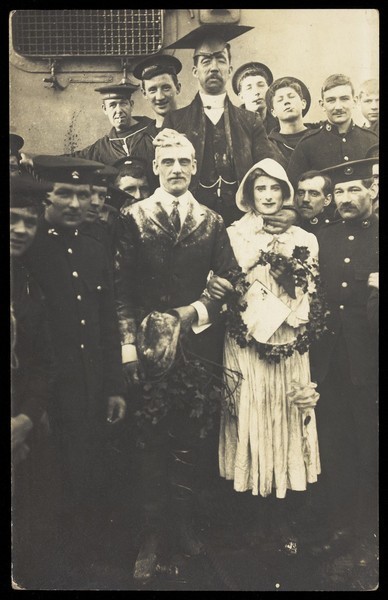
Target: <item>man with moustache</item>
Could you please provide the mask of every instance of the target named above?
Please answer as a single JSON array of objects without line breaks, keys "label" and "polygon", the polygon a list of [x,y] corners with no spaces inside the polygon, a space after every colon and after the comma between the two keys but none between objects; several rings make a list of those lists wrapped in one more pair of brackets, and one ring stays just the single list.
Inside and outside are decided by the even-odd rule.
[{"label": "man with moustache", "polygon": [[298,223],[303,229],[316,235],[321,228],[326,225],[335,220],[334,211],[332,208],[332,186],[330,178],[326,175],[324,175],[319,171],[313,170],[302,174],[299,179],[296,190],[295,197],[295,202],[300,219]]},{"label": "man with moustache", "polygon": [[313,169],[320,170],[342,163],[364,158],[368,149],[378,142],[378,137],[374,132],[360,127],[353,122],[353,113],[356,101],[354,87],[349,77],[342,74],[335,74],[328,77],[322,84],[320,104],[326,114],[327,120],[317,129],[300,141],[292,154],[287,170],[288,176],[295,187],[300,174]]},{"label": "man with moustache", "polygon": [[320,400],[316,410],[322,470],[320,489],[320,522],[326,524],[328,537],[322,547],[315,550],[321,553],[330,551],[335,543],[346,541],[352,553],[355,566],[365,566],[365,562],[376,553],[378,526],[378,441],[377,349],[376,336],[369,322],[368,303],[378,270],[378,217],[373,213],[372,204],[377,191],[372,175],[372,167],[376,159],[370,158],[340,164],[322,171],[322,176],[329,176],[332,180],[334,201],[342,220],[322,228],[318,233],[320,274],[325,291],[330,313],[328,324],[329,331],[311,350],[312,377],[317,381]]},{"label": "man with moustache", "polygon": [[232,73],[231,54],[229,41],[246,32],[252,27],[227,24],[223,25],[204,25],[194,30],[173,44],[168,48],[194,48],[193,74],[199,85],[199,90],[192,103],[185,107],[168,113],[165,118],[163,131],[155,138],[154,145],[168,136],[171,129],[185,134],[194,145],[198,164],[197,173],[192,179],[190,188],[200,203],[214,210],[222,216],[226,226],[244,214],[236,207],[235,194],[239,184],[248,169],[256,162],[267,157],[282,161],[282,155],[268,140],[260,115],[237,107],[232,104],[226,92],[226,85]]}]

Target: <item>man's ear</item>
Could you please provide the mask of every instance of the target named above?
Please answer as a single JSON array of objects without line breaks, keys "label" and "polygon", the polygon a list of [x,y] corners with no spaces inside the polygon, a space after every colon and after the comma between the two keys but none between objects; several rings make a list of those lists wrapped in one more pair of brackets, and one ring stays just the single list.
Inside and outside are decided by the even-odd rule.
[{"label": "man's ear", "polygon": [[322,97],[321,99],[320,97],[319,102],[320,107],[324,109],[324,105]]},{"label": "man's ear", "polygon": [[192,161],[192,175],[195,175],[197,172],[197,160],[194,158]]},{"label": "man's ear", "polygon": [[304,99],[302,99],[302,102],[303,110],[306,108],[307,104],[306,100]]},{"label": "man's ear", "polygon": [[192,68],[192,73],[195,78],[198,78],[198,70],[196,65],[195,64]]},{"label": "man's ear", "polygon": [[154,158],[152,164],[154,174],[157,176],[159,175],[158,163],[157,162]]},{"label": "man's ear", "polygon": [[50,206],[52,203],[52,199],[51,201],[50,196],[51,192],[49,192],[45,198],[42,201],[43,206],[46,207]]},{"label": "man's ear", "polygon": [[332,200],[332,194],[328,194],[325,196],[324,203],[324,207],[325,207],[329,206]]},{"label": "man's ear", "polygon": [[374,201],[376,198],[379,192],[379,188],[378,184],[374,182],[369,188],[372,201]]},{"label": "man's ear", "polygon": [[104,113],[106,114],[106,110],[105,101],[104,103],[103,101],[101,106]]},{"label": "man's ear", "polygon": [[181,91],[181,84],[182,83],[178,82],[175,87],[176,87],[177,92],[177,96]]}]

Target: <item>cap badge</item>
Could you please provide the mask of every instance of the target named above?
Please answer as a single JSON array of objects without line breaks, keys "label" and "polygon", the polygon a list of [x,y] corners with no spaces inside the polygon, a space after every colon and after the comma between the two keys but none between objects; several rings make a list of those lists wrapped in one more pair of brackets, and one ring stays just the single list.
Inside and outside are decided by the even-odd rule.
[{"label": "cap badge", "polygon": [[71,177],[74,179],[80,179],[80,175],[78,171],[74,171],[71,173]]},{"label": "cap badge", "polygon": [[349,166],[344,169],[345,176],[346,175],[352,175],[354,171],[353,167]]}]

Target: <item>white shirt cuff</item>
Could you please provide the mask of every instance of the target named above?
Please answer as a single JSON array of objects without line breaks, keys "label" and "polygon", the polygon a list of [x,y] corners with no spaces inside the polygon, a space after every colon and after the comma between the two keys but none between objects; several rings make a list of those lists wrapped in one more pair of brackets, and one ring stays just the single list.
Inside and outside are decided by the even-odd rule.
[{"label": "white shirt cuff", "polygon": [[139,360],[138,359],[136,346],[133,344],[124,344],[121,346],[122,358],[122,362],[123,364],[135,361]]},{"label": "white shirt cuff", "polygon": [[194,307],[198,315],[198,319],[196,323],[192,325],[192,331],[196,334],[200,333],[209,327],[211,324],[206,306],[199,300],[189,304]]}]

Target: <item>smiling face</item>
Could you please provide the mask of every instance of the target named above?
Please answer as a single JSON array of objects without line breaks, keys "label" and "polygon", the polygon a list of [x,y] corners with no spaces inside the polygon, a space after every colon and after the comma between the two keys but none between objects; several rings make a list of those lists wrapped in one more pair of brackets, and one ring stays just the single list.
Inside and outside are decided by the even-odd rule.
[{"label": "smiling face", "polygon": [[355,99],[350,85],[339,85],[324,92],[321,100],[319,101],[321,106],[325,112],[330,123],[341,126],[350,124],[355,104]]},{"label": "smiling face", "polygon": [[22,208],[10,208],[10,255],[13,257],[19,257],[26,251],[33,241],[37,230],[38,218],[38,213],[36,208],[30,207],[26,207]]},{"label": "smiling face", "polygon": [[120,133],[129,129],[132,121],[131,116],[133,101],[129,99],[119,98],[113,98],[111,99],[104,99],[102,107],[104,112],[108,118],[112,126]]},{"label": "smiling face", "polygon": [[219,47],[219,42],[210,40],[203,43],[201,47],[201,52],[205,54],[196,57],[197,64],[193,66],[193,74],[198,80],[202,92],[211,95],[218,95],[224,93],[227,82],[232,72],[232,69],[227,48],[219,51],[214,50]]},{"label": "smiling face", "polygon": [[48,199],[46,202],[45,217],[48,222],[53,225],[65,228],[76,228],[85,219],[91,203],[91,186],[87,184],[55,183],[53,189],[48,195]]},{"label": "smiling face", "polygon": [[177,197],[183,194],[188,190],[191,180],[192,175],[196,174],[197,164],[193,156],[193,150],[191,146],[184,146],[165,146],[157,147],[153,167],[154,173],[159,176],[160,184],[167,192]]},{"label": "smiling face", "polygon": [[151,78],[142,81],[142,90],[143,94],[150,103],[153,110],[156,114],[163,117],[170,111],[176,109],[176,97],[180,92],[181,87],[180,83],[176,84],[171,74],[167,73],[163,73]]},{"label": "smiling face", "polygon": [[280,183],[275,179],[266,175],[261,175],[255,179],[253,187],[253,202],[255,210],[262,215],[272,215],[279,211],[283,204],[283,192]]},{"label": "smiling face", "polygon": [[265,97],[268,86],[266,79],[260,75],[248,75],[240,80],[240,86],[239,97],[244,104],[246,109],[254,112],[266,108]]},{"label": "smiling face", "polygon": [[370,216],[372,212],[372,203],[377,194],[376,185],[374,184],[368,189],[361,180],[354,180],[336,184],[334,188],[334,200],[339,213],[344,220],[362,220]]}]

